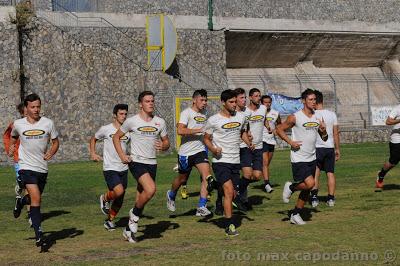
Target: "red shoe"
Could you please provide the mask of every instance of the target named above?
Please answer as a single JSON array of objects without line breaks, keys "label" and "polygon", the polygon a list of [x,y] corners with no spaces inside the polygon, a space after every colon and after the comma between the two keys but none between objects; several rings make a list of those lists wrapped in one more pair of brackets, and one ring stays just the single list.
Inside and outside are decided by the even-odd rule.
[{"label": "red shoe", "polygon": [[375,189],[376,187],[375,191],[377,192],[381,192],[383,189],[384,184],[383,179],[380,181],[379,182],[379,178],[376,179],[376,184]]}]

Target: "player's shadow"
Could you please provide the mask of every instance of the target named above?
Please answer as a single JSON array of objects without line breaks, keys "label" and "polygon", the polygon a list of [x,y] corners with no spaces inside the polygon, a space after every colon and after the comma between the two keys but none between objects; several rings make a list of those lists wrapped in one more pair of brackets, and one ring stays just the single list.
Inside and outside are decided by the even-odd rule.
[{"label": "player's shadow", "polygon": [[251,207],[254,206],[258,205],[262,205],[263,204],[263,200],[266,199],[266,200],[270,200],[270,198],[265,196],[255,195],[248,197],[248,202]]},{"label": "player's shadow", "polygon": [[[197,222],[207,223],[211,223],[217,226],[217,227],[225,229],[227,225],[226,222],[226,218],[222,216],[217,218],[215,218],[211,215],[198,220],[200,221]],[[254,221],[254,219],[250,218],[244,213],[240,212],[236,212],[232,217],[232,221],[235,225],[236,227],[240,227],[242,223],[242,222],[245,218],[247,221]]]},{"label": "player's shadow", "polygon": [[200,194],[200,192],[191,192],[187,194],[189,195],[187,196],[192,197],[198,197]]},{"label": "player's shadow", "polygon": [[400,185],[396,184],[386,184],[383,186],[383,190],[400,190]]},{"label": "player's shadow", "polygon": [[194,216],[196,213],[196,209],[191,209],[183,213],[179,214],[173,214],[169,215],[169,218],[174,218],[186,216]]},{"label": "player's shadow", "polygon": [[[158,221],[157,223],[153,224],[143,225],[144,229],[137,231],[142,233],[142,235],[141,235],[136,238],[137,241],[141,241],[145,239],[151,239],[164,237],[161,235],[168,230],[173,230],[178,228],[181,226],[177,223],[173,223],[169,221]],[[138,227],[141,228],[142,226]]]},{"label": "player's shadow", "polygon": [[[122,217],[117,221],[115,223],[116,227],[126,227],[128,225],[129,217],[125,216],[126,217]],[[152,216],[143,215],[139,217],[141,218],[139,219],[146,219],[151,220],[155,218]]]},{"label": "player's shadow", "polygon": [[[47,245],[41,248],[41,253],[44,252],[48,252],[51,247],[57,243],[57,240],[60,240],[68,238],[74,238],[78,236],[83,234],[84,232],[83,230],[79,230],[75,228],[66,228],[68,229],[63,229],[59,231],[48,231],[43,233],[44,238],[46,241]],[[33,238],[28,238],[31,239],[35,239]]]},{"label": "player's shadow", "polygon": [[[265,184],[256,184],[258,185],[254,185],[253,188],[261,190],[265,192]],[[278,184],[271,184],[271,186],[274,190],[279,187],[281,186]]]},{"label": "player's shadow", "polygon": [[[306,221],[311,221],[312,219],[313,213],[317,213],[320,212],[319,210],[311,208],[303,208],[300,214],[303,220]],[[290,217],[293,211],[293,209],[284,211],[279,211],[276,213],[281,214],[286,216],[280,220],[283,221],[289,221],[290,219]]]},{"label": "player's shadow", "polygon": [[46,213],[42,213],[42,221],[44,221],[51,218],[59,216],[66,214],[70,214],[72,212],[61,210],[54,210],[56,211],[51,211]]}]

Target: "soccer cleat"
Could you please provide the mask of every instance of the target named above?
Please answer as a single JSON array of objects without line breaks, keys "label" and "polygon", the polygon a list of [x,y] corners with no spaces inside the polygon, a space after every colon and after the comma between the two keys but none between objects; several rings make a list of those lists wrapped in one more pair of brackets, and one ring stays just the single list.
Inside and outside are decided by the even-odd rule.
[{"label": "soccer cleat", "polygon": [[178,172],[179,170],[179,166],[177,163],[173,168],[173,169],[174,172]]},{"label": "soccer cleat", "polygon": [[235,236],[239,235],[238,231],[236,229],[235,225],[231,224],[226,228],[225,232],[227,236]]},{"label": "soccer cleat", "polygon": [[15,188],[15,192],[17,196],[21,196],[21,195],[23,191],[23,187],[22,189],[18,183],[16,183]]},{"label": "soccer cleat", "polygon": [[375,191],[376,192],[381,192],[383,189],[384,183],[383,178],[380,182],[379,179],[379,175],[376,180]]},{"label": "soccer cleat", "polygon": [[28,221],[28,223],[32,229],[33,225],[32,220],[29,216]]},{"label": "soccer cleat", "polygon": [[313,196],[311,199],[311,204],[313,208],[315,208],[319,205],[319,201],[318,198]]},{"label": "soccer cleat", "polygon": [[290,198],[293,192],[291,191],[290,186],[293,183],[289,182],[286,182],[284,187],[282,195],[282,199],[284,203],[289,203]]},{"label": "soccer cleat", "polygon": [[270,184],[266,184],[265,187],[265,191],[268,193],[272,193],[274,190],[271,186]]},{"label": "soccer cleat", "polygon": [[104,215],[108,215],[110,207],[110,206],[109,202],[104,200],[104,196],[103,193],[100,197],[100,206],[101,210]]},{"label": "soccer cleat", "polygon": [[208,193],[211,193],[214,189],[215,187],[216,189],[216,181],[214,177],[210,175],[210,177],[209,175],[206,179],[207,183],[207,189]]},{"label": "soccer cleat", "polygon": [[124,239],[130,243],[136,243],[137,241],[132,232],[127,230],[125,227],[123,230],[123,235]]},{"label": "soccer cleat", "polygon": [[21,202],[21,198],[20,196],[16,196],[15,202],[15,206],[13,212],[14,217],[17,218],[20,216],[22,208],[23,208],[23,204]]},{"label": "soccer cleat", "polygon": [[211,193],[208,193],[206,199],[207,197],[207,201],[210,201],[211,199],[211,195],[212,197]]},{"label": "soccer cleat", "polygon": [[301,214],[297,214],[295,215],[291,214],[290,218],[290,222],[293,224],[300,225],[305,225],[306,223],[302,218],[300,215]]},{"label": "soccer cleat", "polygon": [[232,203],[233,207],[240,211],[245,212],[249,211],[248,210],[246,206],[244,204],[240,199],[239,197],[236,197],[233,201]]},{"label": "soccer cleat", "polygon": [[204,207],[198,207],[195,215],[199,217],[204,217],[208,216],[212,214],[207,208],[208,207],[202,206]]},{"label": "soccer cleat", "polygon": [[40,230],[39,233],[39,237],[36,238],[36,246],[41,248],[41,253],[43,252],[47,252],[50,247],[48,242],[43,236],[43,234]]},{"label": "soccer cleat", "polygon": [[335,203],[335,200],[334,199],[330,199],[326,202],[327,204],[327,206],[332,207],[334,207]]},{"label": "soccer cleat", "polygon": [[129,220],[128,224],[129,228],[132,233],[137,233],[139,217],[134,214],[133,215],[133,210],[132,208],[129,212]]},{"label": "soccer cleat", "polygon": [[187,186],[185,185],[181,187],[181,198],[183,199],[187,199],[188,197]]},{"label": "soccer cleat", "polygon": [[106,230],[110,231],[114,231],[116,228],[115,223],[114,225],[113,221],[107,219],[107,220],[104,221],[104,226]]},{"label": "soccer cleat", "polygon": [[172,212],[175,212],[176,210],[175,201],[170,198],[169,194],[170,190],[168,190],[166,194],[167,202],[167,209]]}]

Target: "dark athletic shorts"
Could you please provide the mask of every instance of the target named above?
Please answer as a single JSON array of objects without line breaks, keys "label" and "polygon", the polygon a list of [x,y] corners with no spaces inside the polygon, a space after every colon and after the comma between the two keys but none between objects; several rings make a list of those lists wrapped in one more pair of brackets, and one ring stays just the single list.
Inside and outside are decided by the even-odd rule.
[{"label": "dark athletic shorts", "polygon": [[304,162],[292,163],[292,170],[294,182],[295,181],[299,183],[303,182],[307,177],[312,176],[313,176],[314,178],[316,169],[317,163],[315,159],[314,161],[308,162]]},{"label": "dark athletic shorts", "polygon": [[316,148],[317,165],[318,167],[321,171],[325,171],[327,173],[334,173],[335,163],[335,152],[334,148]]},{"label": "dark athletic shorts", "polygon": [[135,162],[131,162],[129,165],[129,169],[135,179],[138,180],[143,175],[147,173],[149,173],[152,179],[155,180],[156,176],[157,169],[157,165],[155,164],[146,164]]},{"label": "dark athletic shorts", "polygon": [[252,151],[247,147],[243,148],[240,148],[240,165],[242,168],[245,167],[250,167],[254,170],[262,171],[263,163],[262,157],[263,149],[256,149]]},{"label": "dark athletic shorts", "polygon": [[390,154],[389,163],[393,165],[397,165],[399,163],[400,159],[400,143],[393,143],[389,142]]},{"label": "dark athletic shorts", "polygon": [[269,144],[265,142],[263,142],[263,153],[266,152],[274,152],[275,148],[275,145]]},{"label": "dark athletic shorts", "polygon": [[212,163],[212,168],[216,178],[217,182],[222,185],[226,182],[230,180],[232,180],[233,184],[234,184],[238,183],[234,180],[239,180],[240,178],[240,172],[241,168],[240,164],[236,164],[224,163],[220,162],[222,163]]},{"label": "dark athletic shorts", "polygon": [[43,173],[30,170],[25,170],[21,169],[23,170],[19,170],[19,177],[22,182],[24,188],[26,188],[25,184],[37,184],[41,194],[44,190],[47,180],[48,173]]},{"label": "dark athletic shorts", "polygon": [[190,175],[193,166],[203,163],[209,163],[208,157],[206,152],[204,151],[189,156],[179,155],[178,153],[178,172],[181,174],[186,174]]},{"label": "dark athletic shorts", "polygon": [[120,171],[106,170],[108,171],[103,171],[103,174],[105,178],[105,180],[109,190],[113,190],[115,186],[119,185],[120,183],[126,190],[128,181],[127,178],[128,174],[128,170],[123,171],[119,172]]}]

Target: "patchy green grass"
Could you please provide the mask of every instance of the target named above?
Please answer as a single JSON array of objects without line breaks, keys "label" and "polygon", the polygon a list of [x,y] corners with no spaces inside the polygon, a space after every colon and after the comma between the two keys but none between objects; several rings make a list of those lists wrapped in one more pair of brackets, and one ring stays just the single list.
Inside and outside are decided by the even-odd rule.
[{"label": "patchy green grass", "polygon": [[[276,189],[271,195],[261,191],[261,183],[251,184],[248,197],[253,204],[253,211],[236,216],[240,235],[234,238],[227,238],[221,225],[224,219],[217,216],[206,219],[193,216],[198,199],[199,179],[196,170],[189,181],[188,186],[191,197],[186,200],[177,199],[177,211],[172,216],[166,208],[165,195],[175,174],[172,170],[176,160],[174,155],[159,158],[157,182],[158,192],[145,209],[139,224],[138,243],[132,245],[122,240],[122,226],[126,224],[128,210],[133,206],[136,181],[129,174],[129,185],[124,204],[116,221],[120,228],[112,233],[103,229],[103,217],[98,205],[98,197],[106,188],[102,174],[101,164],[86,162],[55,164],[50,166],[48,183],[43,196],[42,212],[45,235],[54,241],[48,253],[39,253],[39,249],[34,246],[33,231],[28,225],[25,213],[18,219],[13,218],[12,211],[14,200],[14,175],[11,167],[2,167],[0,183],[0,213],[2,228],[0,232],[0,264],[74,264],[78,265],[139,264],[235,264],[248,263],[255,265],[276,262],[280,264],[309,264],[314,262],[325,265],[347,264],[352,265],[399,263],[400,259],[390,261],[390,250],[400,258],[399,224],[400,214],[400,168],[394,168],[387,176],[383,193],[374,192],[374,178],[388,155],[388,144],[355,144],[342,146],[342,158],[337,165],[337,202],[335,208],[329,208],[322,202],[317,209],[307,208],[303,215],[309,223],[303,227],[289,224],[286,212],[293,207],[297,192],[289,205],[281,202],[281,194],[284,182],[292,179],[288,150],[276,151],[272,164],[272,182]],[[326,196],[326,177],[322,175],[320,197]],[[214,194],[209,206],[213,209]]]}]

